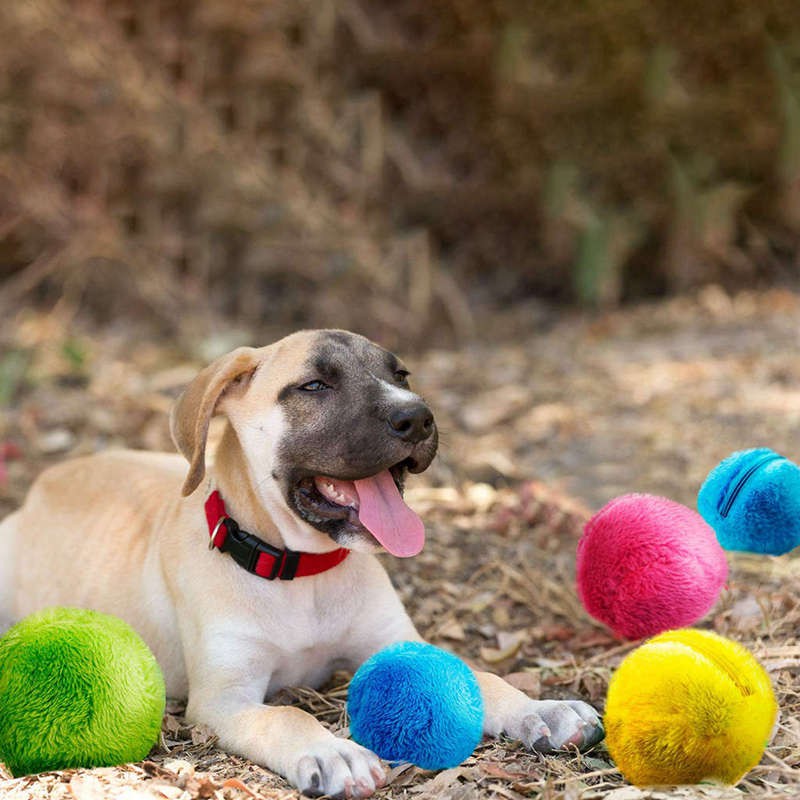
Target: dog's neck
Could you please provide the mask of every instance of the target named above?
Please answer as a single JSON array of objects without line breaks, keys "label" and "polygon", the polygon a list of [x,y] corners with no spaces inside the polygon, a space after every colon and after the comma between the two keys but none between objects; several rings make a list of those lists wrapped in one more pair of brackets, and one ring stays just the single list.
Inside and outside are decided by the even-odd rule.
[{"label": "dog's neck", "polygon": [[220,492],[230,516],[235,519],[241,528],[250,531],[269,544],[282,549],[285,544],[276,524],[264,508],[253,486],[251,477],[246,466],[246,460],[236,433],[228,422],[216,451],[212,479],[214,487]]}]

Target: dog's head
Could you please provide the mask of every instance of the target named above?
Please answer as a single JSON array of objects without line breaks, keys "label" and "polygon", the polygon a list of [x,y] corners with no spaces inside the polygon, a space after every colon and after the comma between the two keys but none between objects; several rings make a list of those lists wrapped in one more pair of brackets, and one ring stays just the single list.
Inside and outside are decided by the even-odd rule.
[{"label": "dog's head", "polygon": [[208,365],[175,403],[170,422],[174,442],[191,464],[182,492],[188,496],[200,485],[205,473],[204,455],[210,419],[216,412],[226,415],[238,439],[255,494],[289,536],[286,543],[295,550],[309,546],[309,536],[326,535],[340,546],[368,551],[383,547],[401,557],[417,553],[423,541],[422,523],[400,498],[406,473],[426,470],[436,453],[438,433],[430,408],[409,388],[407,370],[396,356],[361,336],[342,330],[300,331],[264,348],[240,348]]}]

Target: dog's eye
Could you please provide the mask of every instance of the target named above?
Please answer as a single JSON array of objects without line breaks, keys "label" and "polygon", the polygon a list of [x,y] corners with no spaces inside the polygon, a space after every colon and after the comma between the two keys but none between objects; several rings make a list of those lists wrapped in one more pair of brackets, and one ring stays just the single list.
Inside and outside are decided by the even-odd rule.
[{"label": "dog's eye", "polygon": [[397,382],[402,385],[406,385],[408,382],[408,377],[410,373],[406,370],[401,370],[394,371],[394,377]]},{"label": "dog's eye", "polygon": [[301,391],[308,392],[318,392],[331,387],[320,380],[313,380],[302,385],[297,388]]}]

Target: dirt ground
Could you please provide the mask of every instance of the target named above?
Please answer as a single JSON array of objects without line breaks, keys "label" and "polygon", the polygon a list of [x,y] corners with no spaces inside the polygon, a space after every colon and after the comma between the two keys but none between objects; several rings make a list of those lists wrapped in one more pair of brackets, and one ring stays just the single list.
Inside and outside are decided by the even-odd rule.
[{"label": "dirt ground", "polygon": [[[532,305],[480,323],[486,337],[455,350],[431,349],[408,357],[415,385],[433,405],[442,433],[441,453],[427,474],[411,480],[407,497],[428,521],[429,543],[421,555],[407,562],[386,557],[386,565],[420,630],[432,641],[511,678],[534,697],[580,697],[602,708],[610,673],[634,644],[617,640],[583,612],[574,590],[574,549],[586,516],[616,495],[633,491],[663,494],[693,507],[701,480],[718,461],[736,449],[766,445],[794,459],[800,458],[800,299],[789,292],[747,293],[731,298],[713,287],[697,296],[618,312],[588,315],[560,314]],[[198,339],[161,344],[123,324],[100,332],[85,327],[64,310],[46,316],[24,310],[0,329],[0,436],[0,516],[17,506],[35,474],[44,466],[71,455],[119,445],[171,450],[165,414],[180,388],[208,358],[248,339],[241,332],[220,328]],[[773,679],[783,713],[777,735],[760,763],[738,787],[705,786],[642,791],[626,784],[601,745],[590,753],[547,756],[526,753],[511,741],[486,741],[462,766],[436,774],[401,765],[379,797],[457,800],[535,797],[570,800],[682,797],[797,797],[800,793],[800,643],[798,639],[800,572],[794,555],[777,558],[731,555],[730,581],[715,609],[701,624],[745,643],[759,657]],[[120,768],[60,772],[14,779],[0,770],[0,796],[5,800],[127,798],[296,798],[284,781],[245,760],[219,752],[209,731],[186,726],[179,704],[170,704],[161,741],[147,762]],[[279,698],[313,710],[336,732],[346,731],[346,675],[338,675],[324,693],[296,689]]]}]

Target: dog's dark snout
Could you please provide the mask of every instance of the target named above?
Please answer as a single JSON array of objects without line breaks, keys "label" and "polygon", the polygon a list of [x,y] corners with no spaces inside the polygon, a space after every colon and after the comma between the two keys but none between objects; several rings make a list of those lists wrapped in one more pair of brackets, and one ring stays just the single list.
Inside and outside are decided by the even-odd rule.
[{"label": "dog's dark snout", "polygon": [[389,416],[389,425],[393,435],[409,443],[417,443],[425,440],[430,437],[434,429],[434,420],[432,412],[424,403],[419,402],[394,409]]}]

